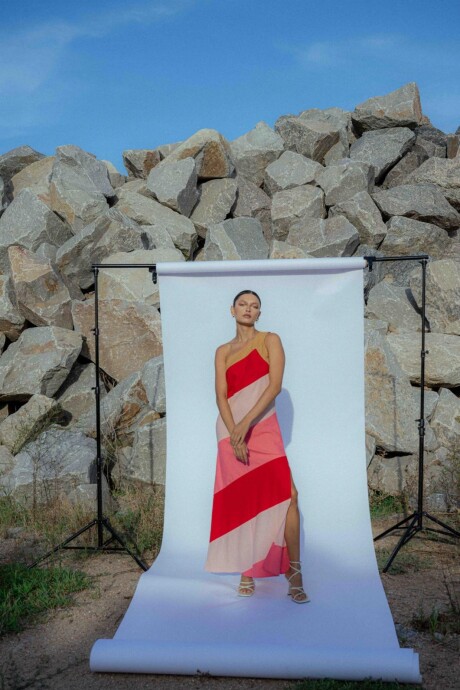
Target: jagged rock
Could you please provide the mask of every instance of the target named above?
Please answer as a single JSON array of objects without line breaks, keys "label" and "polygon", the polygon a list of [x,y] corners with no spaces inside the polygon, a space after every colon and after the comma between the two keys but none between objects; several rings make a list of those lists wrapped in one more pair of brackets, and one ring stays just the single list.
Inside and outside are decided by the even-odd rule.
[{"label": "jagged rock", "polygon": [[234,172],[234,166],[232,161],[229,143],[220,133],[213,129],[201,129],[185,141],[178,145],[164,160],[169,162],[186,158],[191,157],[195,159],[197,173],[200,180],[224,177],[228,177]]},{"label": "jagged rock", "polygon": [[162,356],[157,356],[146,362],[140,373],[141,380],[145,389],[150,407],[155,411],[161,414],[166,413],[165,383],[164,378],[164,365]]},{"label": "jagged rock", "polygon": [[128,456],[125,456],[125,461],[120,468],[123,475],[127,480],[140,482],[150,484],[164,484],[166,471],[166,418],[163,417],[139,426],[136,430],[132,453]]},{"label": "jagged rock", "polygon": [[272,259],[295,258],[305,258],[313,256],[308,254],[301,248],[290,244],[284,241],[272,240],[270,245],[269,258]]},{"label": "jagged rock", "polygon": [[112,162],[107,160],[100,161],[106,166],[108,177],[111,185],[114,190],[123,185],[127,181],[127,177],[119,172]]},{"label": "jagged rock", "polygon": [[[115,299],[120,299],[128,301],[140,302],[159,307],[159,284],[152,281],[152,275],[147,268],[111,269],[100,269],[99,280],[99,298],[104,300]],[[179,261],[185,261],[182,253],[176,247],[150,250],[135,250],[131,252],[121,252],[111,255],[102,261],[102,263],[115,264],[119,263],[128,264],[154,264],[158,262]]]},{"label": "jagged rock", "polygon": [[38,160],[44,158],[45,156],[27,145],[24,145],[13,149],[0,156],[0,176],[3,180],[5,184],[9,182],[11,178],[24,168]]},{"label": "jagged rock", "polygon": [[51,261],[53,264],[55,261],[57,252],[57,248],[50,244],[45,242],[40,245],[34,253],[37,257],[45,259]]},{"label": "jagged rock", "polygon": [[176,249],[172,238],[169,232],[165,228],[160,225],[151,226],[143,225],[139,227],[141,228],[143,236],[146,235],[148,242],[148,249]]},{"label": "jagged rock", "polygon": [[[426,333],[426,348],[429,354],[425,357],[425,386],[444,386],[448,388],[454,388],[460,385],[460,337],[456,335],[433,333]],[[420,385],[420,338],[414,338],[413,334],[399,333],[389,333],[387,337],[387,341],[399,364],[412,383]]]},{"label": "jagged rock", "polygon": [[235,140],[230,144],[232,156],[236,166],[238,174],[243,176],[251,181],[259,187],[264,179],[264,172],[266,167],[280,156],[284,150],[284,143],[281,137],[276,133],[265,122],[261,121],[251,130]]},{"label": "jagged rock", "polygon": [[264,237],[261,222],[254,218],[237,218],[226,220],[220,223],[209,225],[201,260],[227,260],[250,259],[266,259],[268,255],[268,244]]},{"label": "jagged rock", "polygon": [[25,319],[19,311],[10,276],[6,275],[0,275],[0,333],[4,334],[10,341],[16,341],[19,337],[25,326]]},{"label": "jagged rock", "polygon": [[109,179],[107,167],[103,162],[98,160],[94,154],[85,151],[79,147],[74,145],[65,145],[56,148],[56,160],[69,166],[83,176],[87,176],[96,188],[107,198],[113,197],[115,193]]},{"label": "jagged rock", "polygon": [[153,168],[160,163],[161,158],[160,153],[157,149],[138,149],[134,150],[126,150],[122,152],[123,162],[128,173],[136,178],[146,179]]},{"label": "jagged rock", "polygon": [[448,134],[447,137],[446,156],[450,159],[460,156],[460,135],[456,134]]},{"label": "jagged rock", "polygon": [[376,443],[374,437],[368,434],[365,434],[366,456],[366,467],[368,468],[375,454],[376,447]]},{"label": "jagged rock", "polygon": [[441,446],[447,448],[452,447],[457,448],[460,441],[460,399],[446,388],[442,387],[439,392],[439,399],[431,419],[430,424]]},{"label": "jagged rock", "polygon": [[149,233],[117,208],[111,208],[62,245],[57,252],[55,261],[60,272],[68,281],[82,289],[88,289],[94,282],[93,263],[101,263],[103,259],[117,251],[126,251],[149,248],[152,244]]},{"label": "jagged rock", "polygon": [[14,288],[19,311],[29,322],[37,326],[58,326],[64,328],[73,329],[73,324],[71,314],[71,297],[68,289],[49,261],[41,259],[31,252],[21,247],[13,245],[9,247],[8,252],[11,278]]},{"label": "jagged rock", "polygon": [[371,318],[384,320],[388,322],[390,331],[421,331],[421,317],[415,309],[413,304],[414,300],[409,289],[394,285],[386,281],[382,281],[370,290],[366,310],[366,316]]},{"label": "jagged rock", "polygon": [[402,157],[388,172],[380,185],[381,189],[388,189],[405,183],[407,177],[411,172],[419,167],[427,158],[427,156],[416,151],[412,148],[409,152]]},{"label": "jagged rock", "polygon": [[322,164],[325,164],[325,158],[330,150],[340,141],[341,125],[321,118],[313,119],[306,117],[289,115],[281,116],[275,123],[275,131],[280,135],[284,142],[286,149],[296,152]]},{"label": "jagged rock", "polygon": [[458,210],[460,210],[460,157],[449,159],[438,158],[434,157],[428,159],[406,177],[405,184],[431,183],[440,186],[448,202]]},{"label": "jagged rock", "polygon": [[415,489],[417,477],[417,462],[415,457],[410,455],[406,456],[382,457],[376,454],[369,467],[368,476],[368,484],[371,489],[382,492],[386,495],[397,495],[401,493],[406,493],[413,494]]},{"label": "jagged rock", "polygon": [[50,190],[49,195],[51,208],[70,225],[74,234],[90,223],[109,208],[104,194],[88,175],[81,166],[75,166],[58,158],[54,162],[50,183]]},{"label": "jagged rock", "polygon": [[[442,260],[428,262],[426,272],[426,294],[425,313],[430,325],[431,332],[438,332],[460,336],[460,261]],[[421,271],[414,271],[410,278],[410,288],[420,309],[422,304],[422,276]]]},{"label": "jagged rock", "polygon": [[303,228],[307,220],[314,218],[324,218],[326,214],[323,191],[319,187],[315,187],[311,185],[303,185],[303,186],[277,192],[273,195],[271,210],[273,239],[285,241],[291,230],[299,229]]},{"label": "jagged rock", "polygon": [[318,120],[335,125],[339,132],[339,140],[327,152],[324,157],[324,165],[332,164],[347,156],[348,158],[349,146],[356,138],[352,130],[351,113],[340,108],[332,107],[323,110],[314,108],[302,111],[298,117],[302,120]]},{"label": "jagged rock", "polygon": [[366,132],[350,147],[349,157],[353,160],[362,162],[373,166],[375,173],[375,180],[378,184],[383,178],[387,172],[410,148],[415,139],[415,135],[410,129],[402,127],[393,127],[395,128],[382,129]]},{"label": "jagged rock", "polygon": [[43,395],[36,394],[31,397],[26,404],[21,407],[18,411],[8,416],[5,420],[0,423],[0,444],[7,447],[15,456],[24,445],[36,436],[58,416],[61,412],[61,407],[56,401]]},{"label": "jagged rock", "polygon": [[393,127],[414,127],[422,123],[422,112],[419,91],[416,82],[411,82],[383,96],[373,97],[357,105],[352,115],[352,121],[359,131]]},{"label": "jagged rock", "polygon": [[426,158],[433,157],[446,158],[447,154],[447,141],[448,137],[445,133],[431,125],[423,124],[415,129],[416,137],[416,142],[414,148],[417,151],[424,154]]},{"label": "jagged rock", "polygon": [[150,227],[160,227],[167,230],[173,240],[175,246],[180,249],[186,258],[190,258],[197,246],[198,234],[191,220],[166,207],[154,200],[133,192],[126,192],[121,188],[116,208],[141,225],[146,225]]},{"label": "jagged rock", "polygon": [[2,178],[0,178],[0,216],[2,215],[3,211],[7,206],[8,204],[8,200],[6,196],[6,192],[5,185]]},{"label": "jagged rock", "polygon": [[[136,302],[130,302],[123,300],[99,300],[100,359],[100,367],[118,382],[138,369],[153,356],[159,355],[162,351],[161,328],[161,322],[158,310],[151,306]],[[83,354],[93,361],[95,360],[95,346],[94,337],[91,331],[94,325],[94,297],[81,302],[73,300],[72,309],[72,315],[76,331],[85,336],[86,342]],[[133,349],[133,342],[137,344]]]},{"label": "jagged rock", "polygon": [[[388,345],[388,338],[395,337],[405,337],[396,334],[382,337],[376,330],[365,332],[365,388],[366,410],[366,432],[374,437],[377,445],[387,451],[411,453],[416,452],[418,447],[418,435],[416,426],[413,420],[417,418],[418,410],[410,383],[400,366],[397,359]],[[414,338],[412,333],[407,335],[407,339],[417,342],[418,338]]]},{"label": "jagged rock", "polygon": [[346,201],[351,198],[357,193],[363,191],[372,192],[374,188],[374,174],[373,167],[365,162],[355,161],[348,159],[343,159],[337,163],[326,167],[317,175],[317,183],[325,191],[325,205],[330,206]]},{"label": "jagged rock", "polygon": [[151,170],[148,176],[146,186],[156,200],[174,210],[186,216],[190,216],[192,210],[198,201],[197,178],[197,174],[195,160],[191,157],[176,161],[165,160],[161,162]]},{"label": "jagged rock", "polygon": [[378,319],[374,319],[365,314],[365,319],[364,323],[365,333],[372,331],[377,331],[381,335],[385,335],[388,331],[388,322]]},{"label": "jagged rock", "polygon": [[339,256],[352,256],[359,243],[359,235],[355,227],[343,216],[337,216],[333,218],[323,219],[305,218],[303,222],[290,230],[287,236],[287,243],[299,247],[312,256],[316,257]]},{"label": "jagged rock", "polygon": [[375,191],[371,196],[386,218],[393,216],[403,216],[413,218],[417,220],[433,223],[447,229],[457,229],[460,225],[460,215],[448,202],[436,184],[420,184],[412,185],[406,184],[386,190]]},{"label": "jagged rock", "polygon": [[22,190],[26,188],[47,205],[49,205],[49,187],[52,170],[55,160],[55,156],[47,156],[36,161],[25,167],[12,177],[10,183],[11,194],[14,199]]},{"label": "jagged rock", "polygon": [[[440,258],[446,255],[452,241],[445,230],[435,225],[400,216],[393,216],[386,224],[388,231],[380,247],[385,255],[404,257],[407,253],[409,246],[411,255],[427,254],[434,259]],[[401,261],[382,262],[381,267],[382,276],[391,281],[396,285],[408,287],[411,274],[414,270],[415,262],[401,260]],[[421,271],[420,267],[416,268]]]},{"label": "jagged rock", "polygon": [[27,400],[33,395],[37,393],[52,397],[57,391],[67,377],[80,352],[82,345],[82,339],[79,333],[58,327],[36,327],[27,329],[21,334],[18,340],[10,345],[0,358],[0,400]]},{"label": "jagged rock", "polygon": [[190,217],[201,237],[205,237],[209,225],[221,222],[227,218],[235,202],[237,190],[237,180],[230,178],[224,178],[207,181],[201,185],[201,195],[198,203]]},{"label": "jagged rock", "polygon": [[292,151],[284,151],[279,158],[268,165],[265,170],[264,179],[264,188],[271,196],[278,191],[292,188],[310,183],[316,183],[318,174],[323,170],[323,165]]},{"label": "jagged rock", "polygon": [[59,495],[67,495],[81,485],[94,483],[96,479],[96,440],[85,437],[81,432],[62,429],[57,426],[44,432],[34,441],[28,443],[16,457],[13,469],[0,479],[0,485],[15,498],[22,501],[23,505],[45,504]]},{"label": "jagged rock", "polygon": [[13,469],[14,465],[14,457],[7,447],[0,445],[0,482],[2,476],[7,473],[9,473]]},{"label": "jagged rock", "polygon": [[262,225],[265,238],[270,241],[272,232],[271,225],[271,198],[259,187],[239,174],[236,179],[238,187],[237,192],[236,203],[232,210],[233,217],[253,217],[258,219]]},{"label": "jagged rock", "polygon": [[161,160],[162,160],[168,156],[174,151],[178,148],[182,141],[179,141],[179,142],[164,144],[157,147],[156,149],[160,154],[160,156]]},{"label": "jagged rock", "polygon": [[58,247],[72,237],[72,232],[69,226],[65,223],[42,202],[34,193],[27,189],[23,189],[5,210],[0,219],[0,270],[4,273],[8,271],[7,249],[12,244],[19,244],[34,252],[42,243],[46,242],[54,246]]},{"label": "jagged rock", "polygon": [[381,244],[387,233],[387,227],[383,221],[379,210],[375,204],[372,198],[367,191],[363,191],[356,194],[346,201],[339,203],[329,209],[329,218],[339,215],[345,216],[354,226],[358,231],[361,243],[367,244],[373,247],[377,247]]},{"label": "jagged rock", "polygon": [[[95,391],[93,389],[96,385],[96,370],[93,363],[80,363],[76,362],[69,375],[57,392],[55,396],[61,407],[70,416],[69,423],[69,427],[81,427],[80,420],[88,415],[91,419],[91,426],[95,429],[96,423]],[[100,396],[102,402],[106,395],[106,390],[102,382],[100,384]]]}]

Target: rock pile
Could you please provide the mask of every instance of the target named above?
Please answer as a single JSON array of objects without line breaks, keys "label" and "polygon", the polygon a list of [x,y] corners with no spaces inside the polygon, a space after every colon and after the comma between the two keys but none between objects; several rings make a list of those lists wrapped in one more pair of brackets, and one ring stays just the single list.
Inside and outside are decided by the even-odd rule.
[{"label": "rock pile", "polygon": [[[225,260],[365,255],[394,256],[428,253],[427,284],[426,435],[426,497],[431,508],[451,508],[459,504],[460,386],[460,133],[446,134],[432,126],[422,111],[417,85],[412,82],[386,95],[371,98],[349,112],[337,108],[311,109],[279,117],[273,128],[262,122],[232,142],[213,129],[202,129],[183,142],[123,153],[127,176],[75,145],[60,146],[49,158],[25,145],[0,155],[0,437],[0,488],[26,500],[42,500],[53,487],[79,501],[94,495],[95,434],[93,317],[94,305],[92,263]],[[102,420],[109,481],[116,482],[118,476],[133,482],[164,482],[166,416],[158,290],[142,273],[107,271],[100,278],[101,364],[104,374]],[[366,442],[369,485],[374,489],[414,496],[418,440],[420,335],[421,270],[417,264],[402,261],[375,264],[373,272],[366,272]]]}]

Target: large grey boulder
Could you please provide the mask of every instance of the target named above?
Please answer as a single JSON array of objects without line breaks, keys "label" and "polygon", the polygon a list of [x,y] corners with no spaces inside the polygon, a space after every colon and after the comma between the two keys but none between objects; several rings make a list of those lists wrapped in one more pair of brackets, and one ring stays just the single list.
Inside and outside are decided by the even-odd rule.
[{"label": "large grey boulder", "polygon": [[[447,259],[428,262],[426,272],[426,317],[429,322],[431,332],[445,333],[460,336],[460,263]],[[410,288],[420,309],[422,304],[422,276],[421,271],[414,271],[410,278]]]},{"label": "large grey boulder", "polygon": [[129,251],[137,249],[149,249],[153,244],[149,233],[117,208],[111,208],[62,245],[57,252],[55,261],[59,271],[68,281],[82,289],[88,289],[94,282],[93,263],[100,263],[108,256],[119,251]]},{"label": "large grey boulder", "polygon": [[323,169],[317,176],[317,183],[325,191],[325,205],[330,206],[346,201],[359,192],[363,191],[372,192],[374,189],[374,171],[372,165],[365,162],[342,159],[342,160]]},{"label": "large grey boulder", "polygon": [[353,124],[361,131],[392,127],[408,127],[413,128],[422,123],[423,118],[418,87],[415,82],[411,82],[383,96],[373,97],[357,105],[352,115]]},{"label": "large grey boulder", "polygon": [[376,183],[380,182],[388,171],[410,148],[415,139],[415,135],[410,129],[402,127],[396,127],[394,128],[382,129],[366,132],[355,142],[351,145],[349,156],[352,160],[363,162],[373,166],[375,173],[375,179]]},{"label": "large grey boulder", "polygon": [[300,224],[291,228],[287,236],[287,243],[300,248],[308,254],[315,257],[340,256],[352,256],[359,244],[359,235],[355,227],[342,215],[327,219],[307,218]]},{"label": "large grey boulder", "polygon": [[327,152],[324,157],[324,164],[329,165],[345,157],[348,157],[349,147],[356,137],[352,129],[351,112],[335,107],[330,108],[322,109],[313,108],[303,111],[298,115],[301,120],[306,120],[321,121],[335,125],[339,133],[339,139]]},{"label": "large grey boulder", "polygon": [[[387,221],[386,225],[387,231],[384,240],[379,248],[388,255],[394,255],[398,256],[407,254],[409,247],[411,253],[425,253],[434,259],[439,259],[443,257],[448,249],[450,242],[449,234],[443,229],[431,223],[424,222],[411,218],[400,216],[393,216]],[[410,271],[414,268],[410,265],[409,269]]]},{"label": "large grey boulder", "polygon": [[13,149],[1,155],[0,156],[0,178],[2,178],[5,184],[9,182],[11,178],[24,168],[46,156],[27,145],[24,145]]},{"label": "large grey boulder", "polygon": [[26,404],[21,407],[18,411],[10,415],[0,423],[0,444],[7,447],[14,456],[20,451],[22,447],[45,429],[57,417],[61,414],[61,408],[58,402],[53,399],[43,395],[37,394],[31,397]]},{"label": "large grey boulder", "polygon": [[106,166],[108,177],[111,184],[114,190],[119,187],[123,185],[127,180],[127,176],[120,173],[111,161],[105,160],[100,161]]},{"label": "large grey boulder", "polygon": [[426,222],[433,223],[447,229],[455,229],[460,227],[460,214],[448,202],[436,184],[420,184],[410,185],[406,184],[386,190],[376,191],[371,195],[386,219],[392,216],[403,216]]},{"label": "large grey boulder", "polygon": [[56,148],[56,160],[61,162],[74,169],[83,176],[87,176],[98,190],[107,198],[113,197],[115,193],[109,179],[107,167],[103,162],[98,160],[94,154],[85,151],[79,147],[74,145],[64,145]]},{"label": "large grey boulder", "polygon": [[460,400],[456,395],[446,388],[442,387],[439,392],[439,400],[430,421],[430,425],[434,431],[439,442],[444,448],[457,448],[460,441]]},{"label": "large grey boulder", "polygon": [[421,319],[415,308],[412,294],[409,289],[395,285],[387,281],[383,280],[370,290],[365,313],[368,318],[379,319],[387,322],[391,331],[401,332],[402,331],[421,331]]},{"label": "large grey boulder", "polygon": [[232,178],[222,178],[208,181],[202,184],[200,189],[201,193],[199,201],[190,217],[201,237],[205,237],[208,228],[210,224],[218,223],[226,219],[235,203],[237,191],[237,181]]},{"label": "large grey boulder", "polygon": [[[426,333],[426,348],[429,354],[425,357],[425,385],[434,387],[441,386],[453,388],[460,386],[460,337],[455,335],[436,333]],[[389,345],[404,372],[414,384],[420,384],[420,339],[408,333],[389,333],[386,338]]]},{"label": "large grey boulder", "polygon": [[258,219],[262,225],[265,238],[270,242],[272,233],[271,222],[271,198],[259,187],[252,182],[240,175],[236,177],[237,185],[237,192],[236,201],[232,211],[233,217],[253,217]]},{"label": "large grey boulder", "polygon": [[25,317],[20,313],[10,276],[8,274],[0,275],[0,333],[8,338],[9,340],[14,341],[18,339],[25,326]]},{"label": "large grey boulder", "polygon": [[150,408],[163,415],[166,411],[165,382],[164,377],[164,365],[162,356],[157,356],[147,361],[142,369],[140,373],[141,380],[146,392]]},{"label": "large grey boulder", "polygon": [[448,136],[442,130],[438,129],[430,124],[423,124],[415,128],[416,140],[414,150],[424,154],[426,158],[434,157],[445,158],[447,157],[447,148]]},{"label": "large grey boulder", "polygon": [[387,233],[387,227],[382,219],[380,211],[367,191],[360,191],[349,199],[335,205],[329,209],[329,218],[340,215],[345,216],[354,226],[359,231],[360,242],[375,247],[379,247]]},{"label": "large grey boulder", "polygon": [[250,259],[266,259],[268,255],[268,244],[264,236],[261,222],[254,218],[237,218],[226,220],[220,223],[209,226],[202,254],[200,256],[200,260],[227,260]]},{"label": "large grey boulder", "polygon": [[445,159],[433,157],[427,160],[415,170],[408,175],[405,180],[405,184],[433,183],[442,188],[442,191],[449,203],[460,211],[460,157],[449,159]]},{"label": "large grey boulder", "polygon": [[265,168],[279,157],[284,150],[284,143],[282,138],[270,127],[265,122],[261,121],[250,131],[235,140],[230,144],[232,156],[236,166],[238,174],[244,176],[258,186],[262,184],[264,177]]},{"label": "large grey boulder", "polygon": [[160,163],[161,157],[160,153],[158,149],[133,149],[128,150],[124,150],[122,154],[124,165],[129,174],[135,178],[146,179],[153,168]]},{"label": "large grey boulder", "polygon": [[71,297],[68,289],[61,277],[54,269],[50,261],[42,259],[25,248],[13,245],[9,247],[8,252],[11,280],[13,284],[19,311],[28,321],[36,326],[58,326],[64,328],[73,329],[73,324],[71,314]]},{"label": "large grey boulder", "polygon": [[264,177],[264,189],[271,195],[279,191],[311,183],[315,184],[319,173],[324,169],[321,164],[293,151],[284,151],[279,158],[268,165],[265,170]]},{"label": "large grey boulder", "polygon": [[79,333],[58,327],[38,327],[25,330],[16,342],[12,343],[0,358],[0,400],[27,400],[33,395],[37,393],[52,397],[60,387],[68,375],[81,350],[82,344],[82,339]]},{"label": "large grey boulder", "polygon": [[426,154],[421,153],[415,150],[414,146],[409,152],[404,155],[389,171],[379,185],[382,189],[386,189],[404,184],[409,174],[420,166],[427,158]]},{"label": "large grey boulder", "polygon": [[195,161],[192,157],[188,157],[181,160],[175,161],[171,161],[165,160],[161,162],[150,171],[147,179],[146,186],[156,200],[174,210],[186,216],[190,216],[192,210],[198,201],[197,178],[197,173]]},{"label": "large grey boulder", "polygon": [[[94,363],[80,363],[77,361],[66,380],[56,393],[55,397],[62,409],[68,416],[69,427],[80,427],[80,420],[84,417],[90,416],[91,421],[91,428],[96,428],[96,411],[95,400],[96,372]],[[101,401],[106,397],[106,390],[102,381],[99,388]]]},{"label": "large grey boulder", "polygon": [[48,243],[53,246],[58,247],[67,241],[73,234],[71,228],[49,209],[47,205],[28,189],[23,189],[5,210],[0,219],[0,270],[4,273],[8,271],[7,251],[10,244],[19,244],[33,251],[37,250],[41,244]]},{"label": "large grey boulder", "polygon": [[230,177],[234,170],[234,165],[232,160],[229,142],[217,131],[213,129],[201,129],[194,134],[189,138],[178,145],[164,160],[169,162],[180,160],[189,157],[194,158],[198,177],[201,180],[225,177]]},{"label": "large grey boulder", "polygon": [[[409,381],[388,343],[387,338],[383,337],[375,330],[370,330],[365,333],[365,388],[366,410],[366,432],[375,438],[377,445],[389,452],[415,453],[418,447],[418,433],[414,421],[417,417],[418,411],[416,401]],[[418,342],[418,337],[410,334],[406,338]]]},{"label": "large grey boulder", "polygon": [[[140,368],[145,362],[162,352],[161,325],[160,315],[157,309],[149,305],[138,302],[114,299],[99,301],[100,358],[100,367],[118,382]],[[76,331],[86,338],[83,354],[95,362],[95,344],[92,329],[94,325],[94,297],[83,301],[72,301],[72,315]]]},{"label": "large grey boulder", "polygon": [[[100,269],[99,280],[99,289],[98,293],[100,299],[120,299],[128,301],[140,302],[159,307],[159,284],[152,281],[152,275],[147,268],[130,268],[124,269],[114,268]],[[179,261],[185,261],[183,254],[176,248],[162,248],[151,250],[135,250],[131,252],[118,252],[104,259],[102,263],[113,264],[154,264],[158,262]]]},{"label": "large grey boulder", "polygon": [[269,257],[270,259],[305,258],[312,256],[299,247],[294,245],[292,245],[285,241],[273,240],[270,244]]},{"label": "large grey boulder", "polygon": [[296,152],[322,164],[325,164],[325,158],[330,150],[340,141],[340,134],[342,128],[340,124],[328,121],[320,117],[316,119],[298,117],[291,115],[281,116],[275,123],[275,131],[280,135],[284,142],[286,149]]},{"label": "large grey boulder", "polygon": [[285,241],[290,231],[299,228],[303,228],[307,220],[313,218],[324,218],[326,214],[323,190],[312,185],[304,185],[302,186],[277,192],[273,195],[271,210],[273,239]]},{"label": "large grey boulder", "polygon": [[22,502],[26,506],[44,504],[60,496],[68,496],[82,485],[94,484],[96,480],[96,440],[85,437],[82,432],[53,427],[43,433],[35,440],[27,444],[16,457],[13,469],[0,478],[0,485],[6,492]]},{"label": "large grey boulder", "polygon": [[139,482],[149,484],[164,484],[166,472],[166,418],[162,417],[142,424],[136,429],[132,451],[124,460],[119,459],[120,469],[124,478],[132,482]]},{"label": "large grey boulder", "polygon": [[125,191],[121,188],[116,206],[117,209],[141,225],[146,225],[150,227],[159,227],[168,232],[173,240],[175,246],[180,249],[186,258],[191,258],[197,246],[198,236],[196,229],[191,220],[154,200],[134,192]]},{"label": "large grey boulder", "polygon": [[108,206],[106,198],[90,177],[85,173],[81,167],[76,167],[57,158],[54,163],[50,183],[50,205],[53,211],[66,220],[71,227],[74,234],[90,223],[107,210]]},{"label": "large grey boulder", "polygon": [[55,158],[54,156],[47,156],[36,161],[28,165],[13,176],[10,181],[9,186],[11,195],[14,199],[22,190],[26,188],[42,201],[49,206],[49,185]]}]

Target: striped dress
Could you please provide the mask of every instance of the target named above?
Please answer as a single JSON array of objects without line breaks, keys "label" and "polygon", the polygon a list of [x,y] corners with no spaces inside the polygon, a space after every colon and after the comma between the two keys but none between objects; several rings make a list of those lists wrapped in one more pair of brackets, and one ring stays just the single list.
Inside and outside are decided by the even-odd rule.
[{"label": "striped dress", "polygon": [[[291,485],[290,470],[284,447],[275,407],[274,400],[252,424],[246,437],[249,463],[245,464],[237,459],[231,446],[229,433],[219,413],[216,425],[218,448],[209,544],[205,570],[211,572],[241,573],[245,575],[260,578],[278,575],[287,571],[289,567],[289,559],[284,536],[286,517],[291,498]],[[269,384],[269,360],[265,340],[266,332],[259,332],[252,340],[227,360],[226,376],[228,401],[235,423],[239,422],[254,405]]]}]

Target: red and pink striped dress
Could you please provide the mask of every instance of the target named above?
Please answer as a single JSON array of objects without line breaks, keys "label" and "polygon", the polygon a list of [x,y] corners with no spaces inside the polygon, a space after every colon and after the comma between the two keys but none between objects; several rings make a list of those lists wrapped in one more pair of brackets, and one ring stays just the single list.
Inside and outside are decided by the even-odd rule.
[{"label": "red and pink striped dress", "polygon": [[[291,498],[291,485],[290,470],[273,401],[252,424],[246,438],[249,463],[245,464],[237,459],[231,446],[229,433],[219,413],[216,425],[218,449],[209,545],[205,570],[211,572],[241,573],[245,575],[260,578],[278,575],[287,571],[289,567],[289,559],[284,536],[286,517]],[[227,397],[236,424],[257,401],[269,383],[269,360],[265,340],[266,332],[259,332],[250,342],[228,359],[226,369]]]}]

